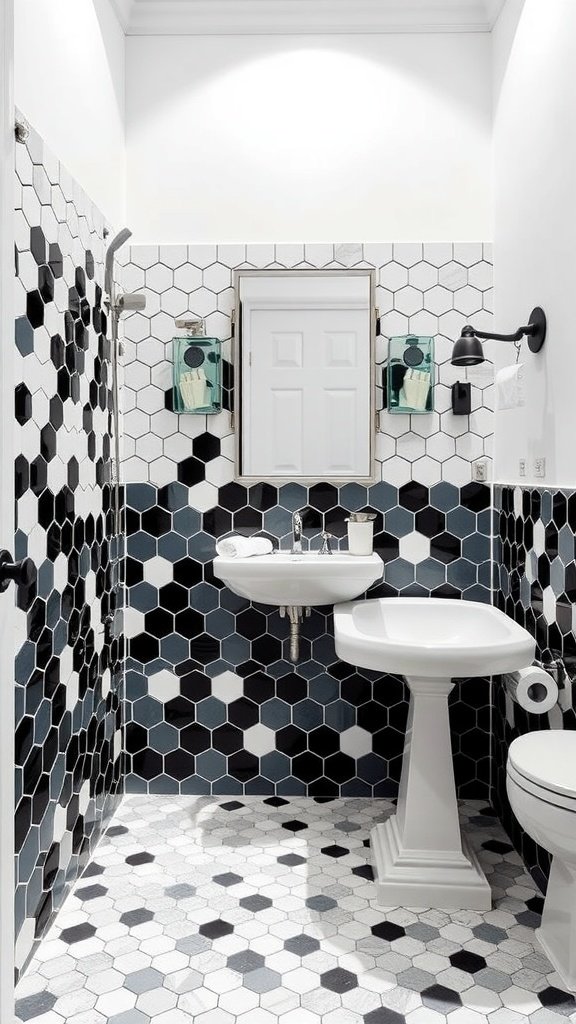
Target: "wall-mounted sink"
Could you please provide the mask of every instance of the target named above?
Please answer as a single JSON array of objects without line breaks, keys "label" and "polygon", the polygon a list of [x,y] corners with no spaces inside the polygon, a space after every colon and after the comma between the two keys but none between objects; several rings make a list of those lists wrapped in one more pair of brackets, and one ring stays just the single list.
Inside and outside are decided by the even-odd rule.
[{"label": "wall-mounted sink", "polygon": [[536,643],[530,634],[498,609],[475,602],[428,598],[392,598],[342,604],[334,610],[335,650],[342,659],[362,668],[405,675],[411,695],[397,813],[372,829],[371,846],[380,901],[387,906],[412,906],[451,909],[487,910],[491,905],[491,891],[475,854],[460,833],[447,700],[457,676],[477,676],[516,671],[533,663]]},{"label": "wall-mounted sink", "polygon": [[221,580],[235,593],[256,602],[283,607],[329,605],[349,601],[365,592],[374,583],[383,577],[383,563],[379,555],[354,556],[342,551],[324,556],[316,552],[293,553],[287,552],[277,552],[273,554],[241,558],[226,558],[218,555],[213,562],[214,575]]}]

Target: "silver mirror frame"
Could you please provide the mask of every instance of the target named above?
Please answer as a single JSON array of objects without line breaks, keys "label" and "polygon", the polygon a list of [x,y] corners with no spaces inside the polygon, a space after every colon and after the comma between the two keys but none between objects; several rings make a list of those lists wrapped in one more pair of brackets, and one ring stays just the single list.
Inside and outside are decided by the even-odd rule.
[{"label": "silver mirror frame", "polygon": [[[369,268],[342,269],[249,270],[245,269],[235,270],[233,276],[235,299],[232,341],[232,360],[234,371],[233,421],[235,436],[235,482],[248,486],[265,481],[277,486],[293,482],[308,486],[321,482],[327,482],[339,487],[352,482],[367,486],[377,482],[375,455],[377,424],[376,395],[376,338],[378,315],[376,304],[376,270]],[[372,426],[370,440],[370,462],[371,472],[368,477],[344,476],[336,478],[274,477],[263,478],[243,475],[241,466],[242,458],[241,438],[242,422],[242,309],[240,290],[242,278],[267,277],[272,275],[283,277],[348,277],[355,276],[368,278],[369,283],[370,327],[370,422]]]}]

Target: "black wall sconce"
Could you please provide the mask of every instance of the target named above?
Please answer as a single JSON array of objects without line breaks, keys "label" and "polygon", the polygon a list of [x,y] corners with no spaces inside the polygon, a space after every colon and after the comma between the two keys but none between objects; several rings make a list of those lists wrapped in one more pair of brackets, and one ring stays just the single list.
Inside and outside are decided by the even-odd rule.
[{"label": "black wall sconce", "polygon": [[530,319],[528,325],[520,327],[516,332],[509,334],[488,333],[475,329],[472,325],[467,325],[463,328],[461,336],[454,344],[451,361],[454,366],[471,366],[479,364],[485,360],[483,346],[480,339],[518,343],[524,336],[528,336],[528,348],[534,353],[540,351],[544,344],[546,333],[546,317],[542,307],[535,307],[530,315]]}]

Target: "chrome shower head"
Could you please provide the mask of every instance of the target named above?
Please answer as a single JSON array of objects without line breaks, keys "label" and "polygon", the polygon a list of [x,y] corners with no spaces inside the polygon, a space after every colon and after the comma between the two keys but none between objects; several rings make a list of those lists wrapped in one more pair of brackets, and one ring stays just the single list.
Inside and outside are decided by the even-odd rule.
[{"label": "chrome shower head", "polygon": [[115,236],[108,245],[105,260],[105,290],[110,301],[112,301],[114,284],[113,281],[113,272],[115,252],[126,243],[133,233],[127,228],[122,228]]}]

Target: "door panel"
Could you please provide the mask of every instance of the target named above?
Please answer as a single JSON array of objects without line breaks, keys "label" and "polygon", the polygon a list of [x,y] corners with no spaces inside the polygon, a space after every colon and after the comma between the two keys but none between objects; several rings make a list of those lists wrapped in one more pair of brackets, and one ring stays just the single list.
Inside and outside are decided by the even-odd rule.
[{"label": "door panel", "polygon": [[324,459],[330,473],[337,474],[345,473],[350,475],[355,469],[355,457],[356,453],[355,438],[355,431],[351,428],[357,421],[358,409],[358,398],[356,389],[341,389],[324,390],[324,403],[323,418],[326,424]]},{"label": "door panel", "polygon": [[303,393],[301,389],[283,389],[275,388],[270,390],[270,405],[272,410],[271,427],[267,433],[269,438],[274,438],[274,444],[266,446],[265,463],[265,472],[271,474],[302,473],[303,459],[302,429],[303,423]]},{"label": "door panel", "polygon": [[[252,309],[250,320],[250,340],[245,356],[244,400],[249,410],[244,435],[243,470],[250,476],[286,476],[291,472],[313,477],[356,475],[368,476],[370,472],[370,341],[369,314],[366,309],[328,308],[324,305],[320,308],[291,309],[285,308]],[[312,436],[314,443],[303,443]]]}]

